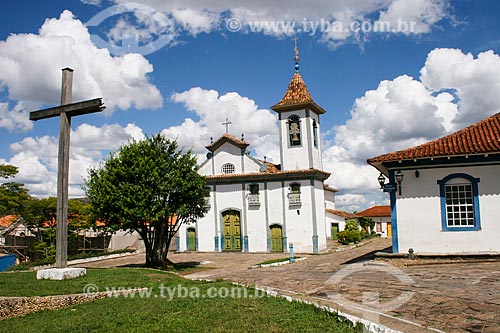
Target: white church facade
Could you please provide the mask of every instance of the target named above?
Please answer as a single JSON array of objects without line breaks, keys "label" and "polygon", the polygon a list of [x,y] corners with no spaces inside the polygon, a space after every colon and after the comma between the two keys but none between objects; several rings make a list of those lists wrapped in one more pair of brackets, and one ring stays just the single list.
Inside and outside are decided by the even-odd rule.
[{"label": "white church facade", "polygon": [[[330,237],[330,225],[327,225],[325,214],[325,190],[327,199],[333,197],[331,188],[325,186],[324,181],[331,175],[323,170],[320,131],[320,117],[326,111],[314,102],[298,70],[298,59],[296,59],[296,71],[282,100],[271,108],[278,114],[279,125],[280,151],[280,164],[269,163],[265,159],[259,160],[249,155],[249,143],[241,139],[227,133],[207,146],[208,151],[207,158],[199,167],[199,173],[207,177],[207,214],[195,222],[181,226],[177,240],[177,250],[210,252],[229,251],[252,252],[288,252],[291,244],[295,251],[305,253],[317,253],[326,249],[327,238]],[[334,202],[329,202],[328,208],[334,207]]]}]

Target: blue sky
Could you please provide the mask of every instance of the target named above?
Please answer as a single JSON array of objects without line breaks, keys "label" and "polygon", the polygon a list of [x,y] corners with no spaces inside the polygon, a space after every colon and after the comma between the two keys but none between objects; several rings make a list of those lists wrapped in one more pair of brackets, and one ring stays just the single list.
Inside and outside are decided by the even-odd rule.
[{"label": "blue sky", "polygon": [[[58,104],[61,68],[69,66],[75,70],[74,101],[102,96],[109,109],[105,112],[72,119],[71,196],[82,196],[81,183],[88,167],[99,163],[107,154],[129,140],[161,132],[203,156],[210,137],[216,138],[224,132],[223,121],[226,117],[233,121],[229,131],[238,136],[244,133],[258,157],[266,156],[279,164],[277,121],[269,107],[281,99],[293,74],[293,35],[299,38],[301,73],[315,101],[327,110],[321,121],[325,170],[333,174],[327,182],[340,190],[337,203],[340,208],[351,211],[386,202],[387,198],[377,188],[376,171],[365,163],[366,158],[415,145],[447,134],[500,111],[497,95],[500,90],[500,26],[498,1],[392,0],[358,1],[258,1],[244,5],[237,1],[173,1],[145,0],[125,3],[126,12],[110,16],[97,27],[86,27],[87,21],[123,1],[74,0],[70,1],[23,1],[3,3],[0,19],[0,163],[15,164],[20,170],[18,177],[37,196],[55,195],[58,119],[53,119],[32,123],[27,120],[29,111]],[[124,35],[139,39],[139,45],[148,45],[161,36],[167,43],[148,54],[133,54],[134,48],[118,54],[96,43],[95,35],[120,46]],[[393,28],[398,21],[415,24],[413,31],[357,32],[349,28],[353,21],[371,28],[378,21],[391,22]],[[315,25],[324,22],[342,24],[343,31],[298,32],[304,22]],[[296,32],[280,29],[264,32],[251,31],[255,24],[280,22],[295,23]],[[234,33],[227,28],[227,22],[237,19],[242,29]]]}]

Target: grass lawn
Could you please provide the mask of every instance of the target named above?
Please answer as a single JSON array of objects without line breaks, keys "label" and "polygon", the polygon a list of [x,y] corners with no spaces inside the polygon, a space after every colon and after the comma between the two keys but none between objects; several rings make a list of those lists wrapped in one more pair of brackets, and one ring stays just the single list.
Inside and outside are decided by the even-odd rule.
[{"label": "grass lawn", "polygon": [[[0,332],[193,332],[361,332],[339,321],[335,315],[319,310],[312,306],[296,302],[289,302],[282,298],[266,297],[251,297],[247,298],[229,297],[212,297],[213,293],[223,296],[221,292],[236,287],[224,282],[205,282],[184,280],[172,274],[142,269],[105,269],[101,270],[88,270],[87,276],[79,279],[62,281],[37,281],[33,272],[22,272],[7,274],[0,274],[0,295],[48,295],[81,292],[86,284],[91,283],[103,290],[107,287],[150,287],[152,292],[150,297],[125,297],[107,298],[58,310],[46,310],[21,317],[0,321]],[[173,300],[165,290],[165,298],[160,293],[159,288],[160,284],[172,290]],[[254,296],[254,289],[248,289],[248,295]],[[185,287],[183,296],[179,290]],[[200,297],[186,297],[189,295]]]}]

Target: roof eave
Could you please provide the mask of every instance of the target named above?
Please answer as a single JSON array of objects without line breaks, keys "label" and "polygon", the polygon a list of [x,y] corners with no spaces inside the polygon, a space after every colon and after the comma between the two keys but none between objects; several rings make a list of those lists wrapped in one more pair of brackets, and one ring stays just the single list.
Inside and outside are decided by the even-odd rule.
[{"label": "roof eave", "polygon": [[319,114],[324,114],[327,112],[323,108],[313,101],[310,102],[300,103],[289,104],[285,105],[278,105],[279,103],[271,107],[272,110],[279,113],[281,112],[292,111],[309,108]]}]

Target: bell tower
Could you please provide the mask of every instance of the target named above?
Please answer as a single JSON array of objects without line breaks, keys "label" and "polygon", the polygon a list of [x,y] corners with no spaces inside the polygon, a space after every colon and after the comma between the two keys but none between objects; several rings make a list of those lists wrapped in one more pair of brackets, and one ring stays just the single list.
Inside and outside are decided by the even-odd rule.
[{"label": "bell tower", "polygon": [[322,158],[320,132],[320,115],[326,112],[322,107],[315,103],[311,96],[299,71],[299,52],[297,46],[297,38],[295,38],[294,56],[295,68],[295,72],[284,96],[278,103],[271,107],[274,111],[278,113],[280,125],[280,154],[282,170],[298,170],[315,169],[322,170]]}]

